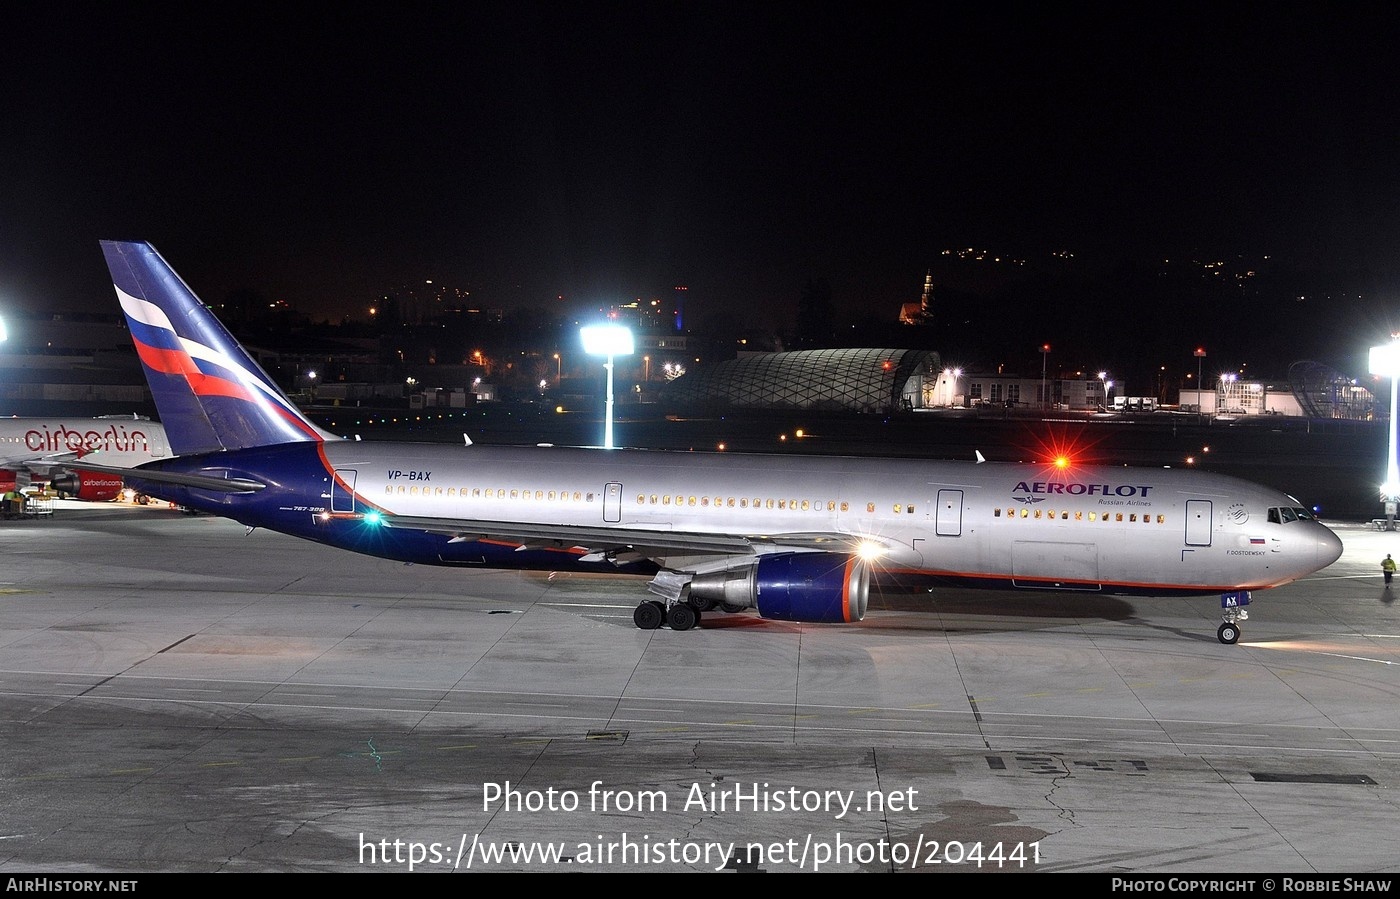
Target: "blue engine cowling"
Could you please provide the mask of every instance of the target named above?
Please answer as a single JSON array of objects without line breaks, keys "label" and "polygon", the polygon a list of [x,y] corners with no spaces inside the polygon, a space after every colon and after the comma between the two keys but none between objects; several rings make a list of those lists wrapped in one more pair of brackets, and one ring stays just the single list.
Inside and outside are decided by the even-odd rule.
[{"label": "blue engine cowling", "polygon": [[867,565],[857,557],[833,553],[795,553],[779,555],[764,555],[745,567],[695,576],[690,583],[691,595],[734,608],[756,608],[761,616],[769,619],[824,623],[854,622],[863,619],[868,607],[869,573]]}]

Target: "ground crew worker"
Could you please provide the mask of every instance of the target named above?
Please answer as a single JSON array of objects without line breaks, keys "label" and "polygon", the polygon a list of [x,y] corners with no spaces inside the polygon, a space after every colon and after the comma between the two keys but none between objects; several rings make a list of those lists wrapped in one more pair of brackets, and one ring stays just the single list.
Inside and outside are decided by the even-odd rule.
[{"label": "ground crew worker", "polygon": [[1390,554],[1387,554],[1385,558],[1381,563],[1385,584],[1387,588],[1389,588],[1396,570],[1397,564]]}]

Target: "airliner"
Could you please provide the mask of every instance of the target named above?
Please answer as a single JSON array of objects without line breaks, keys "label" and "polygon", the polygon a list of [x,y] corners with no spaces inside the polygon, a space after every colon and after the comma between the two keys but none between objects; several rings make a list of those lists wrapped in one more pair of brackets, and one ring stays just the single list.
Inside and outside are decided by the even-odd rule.
[{"label": "airliner", "polygon": [[867,611],[871,584],[884,577],[1015,590],[1221,597],[1220,643],[1237,643],[1253,592],[1289,583],[1331,565],[1343,551],[1339,538],[1290,495],[1230,477],[1190,470],[865,458],[693,453],[580,447],[384,444],[336,438],[306,419],[148,242],[102,241],[103,252],[174,456],[120,472],[140,490],[189,508],[348,550],[403,562],[462,567],[621,572],[648,579],[632,618],[640,629],[690,630],[705,617],[754,613],[764,619],[819,623],[857,622]]},{"label": "airliner", "polygon": [[50,482],[57,492],[83,500],[110,501],[122,493],[123,485],[120,474],[77,467],[55,473],[56,464],[83,461],[101,462],[104,466],[129,467],[170,456],[162,425],[146,417],[134,415],[109,415],[92,418],[36,418],[18,417],[0,418],[0,491],[26,488],[35,482]]}]

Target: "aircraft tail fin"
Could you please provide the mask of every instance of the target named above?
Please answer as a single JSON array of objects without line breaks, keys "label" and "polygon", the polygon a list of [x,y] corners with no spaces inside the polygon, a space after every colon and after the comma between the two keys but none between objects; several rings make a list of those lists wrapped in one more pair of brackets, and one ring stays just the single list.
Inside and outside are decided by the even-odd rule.
[{"label": "aircraft tail fin", "polygon": [[101,241],[101,247],[173,454],[183,455],[334,438],[311,423],[215,317],[148,242]]}]

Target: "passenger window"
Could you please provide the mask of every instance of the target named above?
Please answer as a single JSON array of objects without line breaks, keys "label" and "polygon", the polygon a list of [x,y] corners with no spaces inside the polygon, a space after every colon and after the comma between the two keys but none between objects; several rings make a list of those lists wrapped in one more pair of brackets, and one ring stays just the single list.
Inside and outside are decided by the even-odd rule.
[{"label": "passenger window", "polygon": [[1129,519],[1129,523],[1134,523],[1138,520],[1136,514],[1130,514]]},{"label": "passenger window", "polygon": [[1074,521],[1081,521],[1083,516],[1082,511],[1076,511],[1074,514]]},{"label": "passenger window", "polygon": [[875,505],[872,501],[872,503],[867,503],[867,513],[875,513]]},{"label": "passenger window", "polygon": [[994,518],[1001,518],[1001,508],[994,508]]},{"label": "passenger window", "polygon": [[1097,520],[1097,513],[1092,511],[1088,515],[1088,521],[1093,522]]},{"label": "passenger window", "polygon": [[893,510],[896,514],[901,512],[901,504],[897,503],[893,505]]},{"label": "passenger window", "polygon": [[1155,521],[1159,524],[1165,523],[1165,515],[1158,515]]},{"label": "passenger window", "polygon": [[1123,522],[1123,517],[1122,513],[1115,513],[1115,522]]},{"label": "passenger window", "polygon": [[809,501],[804,499],[801,503],[801,511],[809,511]]},{"label": "passenger window", "polygon": [[848,512],[848,503],[844,501],[840,503],[840,512]]},{"label": "passenger window", "polygon": [[748,498],[741,498],[739,501],[740,508],[748,508]]},{"label": "passenger window", "polygon": [[671,501],[671,495],[664,495],[662,498],[662,505],[666,506],[670,505]]},{"label": "passenger window", "polygon": [[1023,507],[1020,511],[1020,518],[1025,519],[1029,517],[1029,510]]}]

